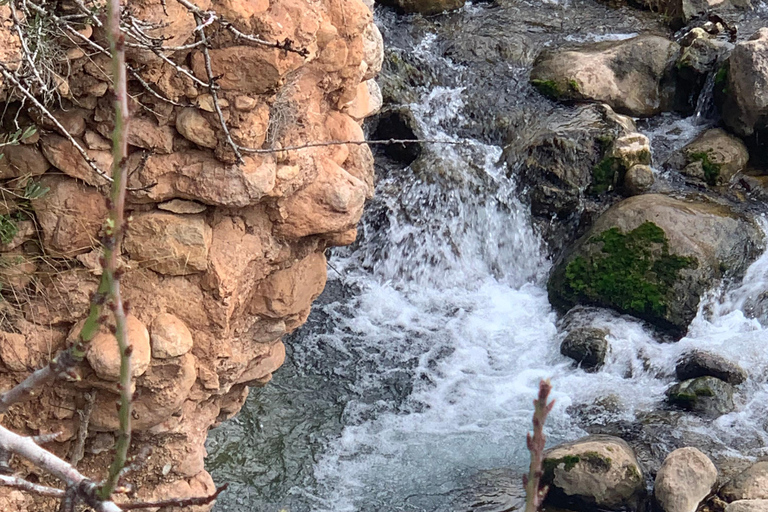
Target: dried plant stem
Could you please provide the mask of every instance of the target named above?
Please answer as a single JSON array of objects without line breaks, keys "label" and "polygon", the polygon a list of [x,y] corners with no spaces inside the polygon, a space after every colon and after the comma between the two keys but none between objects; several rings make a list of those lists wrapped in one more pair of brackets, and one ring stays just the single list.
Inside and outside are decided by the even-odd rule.
[{"label": "dried plant stem", "polygon": [[126,224],[124,215],[127,181],[127,173],[125,167],[128,151],[128,127],[129,115],[127,81],[125,59],[125,37],[120,28],[121,11],[119,0],[107,0],[107,22],[112,62],[112,71],[115,94],[115,124],[112,138],[113,158],[112,175],[114,179],[111,191],[110,211],[105,231],[103,277],[108,286],[108,298],[115,322],[115,335],[120,353],[120,391],[119,430],[114,459],[109,469],[108,475],[98,492],[101,499],[108,500],[117,486],[121,472],[126,463],[131,437],[132,374],[132,349],[127,336],[126,315],[120,291],[119,272],[119,257],[120,245]]},{"label": "dried plant stem", "polygon": [[523,477],[526,494],[526,503],[525,512],[537,512],[541,506],[548,490],[546,486],[541,488],[541,480],[543,473],[543,465],[545,444],[546,440],[543,431],[544,424],[547,416],[554,406],[554,401],[547,403],[552,387],[548,380],[540,381],[538,398],[533,401],[534,406],[533,425],[533,435],[527,433],[527,447],[531,454],[531,461],[528,475]]},{"label": "dried plant stem", "polygon": [[0,475],[0,486],[10,487],[36,494],[49,497],[63,498],[65,494],[65,491],[55,488],[33,483],[15,476]]}]

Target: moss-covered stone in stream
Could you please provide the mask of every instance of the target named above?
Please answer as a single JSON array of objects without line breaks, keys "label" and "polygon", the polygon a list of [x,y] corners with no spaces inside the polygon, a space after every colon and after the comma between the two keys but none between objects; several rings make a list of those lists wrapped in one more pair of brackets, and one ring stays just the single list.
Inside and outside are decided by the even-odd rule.
[{"label": "moss-covered stone in stream", "polygon": [[558,85],[555,81],[551,80],[532,79],[531,84],[542,94],[548,97],[555,99],[559,99],[563,94],[560,89]]},{"label": "moss-covered stone in stream", "polygon": [[562,297],[572,304],[581,303],[607,306],[642,318],[655,317],[664,317],[667,311],[668,296],[671,292],[681,270],[687,268],[695,268],[698,264],[697,259],[669,254],[668,240],[663,230],[652,222],[645,222],[628,233],[623,233],[617,228],[611,228],[590,239],[586,245],[597,249],[575,257],[566,266],[562,283],[554,283]]},{"label": "moss-covered stone in stream", "polygon": [[689,159],[693,162],[700,161],[703,169],[706,183],[711,186],[715,186],[721,173],[720,165],[712,162],[707,152],[697,152],[689,155]]},{"label": "moss-covered stone in stream", "polygon": [[574,468],[577,463],[581,460],[579,456],[569,455],[564,456],[564,457],[552,459],[553,458],[545,458],[542,464],[542,467],[545,478],[553,478],[554,471],[560,464],[564,464],[565,471],[569,471]]},{"label": "moss-covered stone in stream", "polygon": [[617,180],[617,174],[619,170],[619,163],[617,158],[608,156],[604,158],[593,168],[592,177],[592,182],[589,188],[589,195],[599,195],[613,188]]}]

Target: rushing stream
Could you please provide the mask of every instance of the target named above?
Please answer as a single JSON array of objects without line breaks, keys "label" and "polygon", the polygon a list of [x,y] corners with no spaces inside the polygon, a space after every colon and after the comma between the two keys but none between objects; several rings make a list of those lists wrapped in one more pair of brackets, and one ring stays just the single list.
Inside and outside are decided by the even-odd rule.
[{"label": "rushing stream", "polygon": [[[398,16],[386,9],[376,13],[389,50],[404,57],[419,70],[417,83],[408,84],[409,102],[424,139],[465,140],[464,145],[427,147],[417,162],[407,168],[378,155],[376,197],[368,206],[356,245],[331,254],[328,287],[316,304],[308,323],[286,341],[289,359],[266,388],[253,391],[239,416],[210,433],[208,467],[217,481],[231,483],[216,511],[513,511],[519,503],[519,473],[529,462],[524,442],[539,378],[552,378],[557,403],[547,427],[551,444],[584,436],[586,426],[654,425],[637,436],[651,436],[657,449],[665,452],[694,439],[720,461],[767,455],[768,373],[768,329],[742,312],[755,308],[754,298],[768,287],[768,255],[753,264],[744,281],[714,292],[703,304],[687,336],[677,343],[660,344],[641,322],[599,310],[592,312],[594,326],[610,326],[611,351],[604,368],[594,375],[575,368],[558,352],[564,333],[547,298],[545,284],[550,266],[542,241],[533,229],[528,207],[515,197],[514,176],[499,162],[504,142],[529,136],[564,109],[542,98],[527,83],[531,63],[539,48],[571,42],[628,38],[639,32],[666,30],[647,12],[611,9],[591,2],[572,1],[565,4],[535,1],[469,5],[457,13],[434,17]],[[709,422],[689,415],[655,416],[673,379],[675,359],[690,347],[705,348],[731,358],[749,372],[737,411]],[[681,146],[707,125],[706,113],[686,119],[665,115],[640,127],[650,136],[657,154]],[[758,26],[767,20],[764,8],[743,23]]]}]

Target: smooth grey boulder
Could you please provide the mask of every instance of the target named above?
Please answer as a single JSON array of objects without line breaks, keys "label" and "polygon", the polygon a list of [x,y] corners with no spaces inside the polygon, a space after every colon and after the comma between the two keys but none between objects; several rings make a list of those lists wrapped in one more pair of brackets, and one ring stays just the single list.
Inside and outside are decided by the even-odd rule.
[{"label": "smooth grey boulder", "polygon": [[727,64],[722,73],[727,73],[726,79],[721,76],[719,86],[724,93],[725,99],[721,111],[725,125],[740,136],[751,136],[757,131],[765,130],[768,123],[768,27],[759,29],[748,41],[739,42],[733,50]]},{"label": "smooth grey boulder", "polygon": [[589,100],[606,103],[619,113],[640,117],[649,117],[672,108],[674,100],[675,74],[675,63],[680,53],[680,45],[661,36],[643,35],[628,40],[595,43],[586,45],[574,50],[559,50],[544,54],[538,58],[531,73],[531,83],[546,95],[560,101]]},{"label": "smooth grey boulder", "polygon": [[681,381],[692,379],[705,376],[712,376],[733,385],[738,385],[744,382],[748,376],[746,371],[738,365],[719,355],[699,350],[694,350],[683,354],[676,364],[676,376]]}]

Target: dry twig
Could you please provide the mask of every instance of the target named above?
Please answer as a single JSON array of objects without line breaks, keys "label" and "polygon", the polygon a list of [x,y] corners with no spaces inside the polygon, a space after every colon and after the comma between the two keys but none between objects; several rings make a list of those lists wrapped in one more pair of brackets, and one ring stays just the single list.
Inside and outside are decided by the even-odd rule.
[{"label": "dry twig", "polygon": [[533,425],[533,435],[527,433],[527,447],[531,454],[531,461],[528,475],[523,477],[526,494],[526,503],[525,512],[538,512],[548,491],[547,487],[541,487],[541,479],[543,475],[543,465],[545,444],[546,440],[543,431],[544,424],[547,416],[554,406],[554,401],[547,403],[552,387],[548,380],[540,381],[538,398],[533,401],[534,406]]}]

